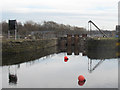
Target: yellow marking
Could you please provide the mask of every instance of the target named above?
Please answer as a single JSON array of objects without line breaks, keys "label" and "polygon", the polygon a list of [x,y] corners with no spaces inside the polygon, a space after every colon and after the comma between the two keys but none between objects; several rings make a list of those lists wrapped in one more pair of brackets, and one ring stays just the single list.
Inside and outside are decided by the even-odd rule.
[{"label": "yellow marking", "polygon": [[120,44],[120,42],[118,42],[117,41],[116,46],[119,46]]},{"label": "yellow marking", "polygon": [[119,54],[117,51],[116,56],[120,56],[120,52]]}]

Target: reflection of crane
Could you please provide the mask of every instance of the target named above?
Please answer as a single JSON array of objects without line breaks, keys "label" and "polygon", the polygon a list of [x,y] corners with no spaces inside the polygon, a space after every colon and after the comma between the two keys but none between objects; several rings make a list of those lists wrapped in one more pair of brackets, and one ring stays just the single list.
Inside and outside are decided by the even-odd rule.
[{"label": "reflection of crane", "polygon": [[101,33],[102,33],[104,37],[108,37],[104,32],[99,29],[97,25],[90,20],[89,22],[88,20],[88,25],[90,22],[90,31],[91,29],[91,22],[100,32]]},{"label": "reflection of crane", "polygon": [[100,60],[92,69],[92,60],[90,59],[88,59],[88,70],[91,74],[93,70],[94,71],[104,60]]}]

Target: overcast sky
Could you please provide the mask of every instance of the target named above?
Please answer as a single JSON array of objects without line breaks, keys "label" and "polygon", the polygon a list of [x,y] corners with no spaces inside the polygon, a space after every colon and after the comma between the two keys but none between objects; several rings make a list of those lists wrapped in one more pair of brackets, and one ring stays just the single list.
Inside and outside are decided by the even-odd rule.
[{"label": "overcast sky", "polygon": [[120,0],[2,0],[2,21],[12,19],[16,19],[16,20],[24,23],[26,21],[31,20],[35,22],[41,23],[45,20],[46,21],[54,21],[61,24],[68,24],[73,26],[88,27],[88,23],[86,23],[90,20],[94,21],[101,29],[113,30],[118,23],[118,1]]}]

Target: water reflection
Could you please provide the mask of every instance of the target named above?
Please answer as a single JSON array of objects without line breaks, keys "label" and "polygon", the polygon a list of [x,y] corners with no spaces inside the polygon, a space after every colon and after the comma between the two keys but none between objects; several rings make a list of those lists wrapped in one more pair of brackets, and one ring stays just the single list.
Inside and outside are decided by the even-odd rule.
[{"label": "water reflection", "polygon": [[62,44],[61,45],[49,48],[37,50],[37,51],[26,52],[12,55],[3,55],[2,59],[3,59],[2,65],[4,66],[5,65],[11,65],[18,64],[26,62],[32,63],[30,64],[34,63],[34,60],[38,59],[43,57],[43,59],[46,58],[50,58],[50,54],[51,55],[55,53],[67,52],[67,55],[72,55],[73,52],[75,56],[76,55],[79,55],[79,53],[82,53],[82,56],[86,56],[90,59],[95,59],[93,60],[101,59],[99,60],[108,59],[117,58],[119,57],[115,54],[120,52],[115,51],[117,50],[112,48],[107,49],[104,47],[100,47],[100,50],[97,46],[95,49],[95,47],[93,48],[89,47],[85,49],[83,49],[84,47],[77,44],[73,46],[74,45],[69,44],[71,45],[65,45],[64,43]]},{"label": "water reflection", "polygon": [[80,46],[76,45],[74,47],[74,55],[79,55],[79,47]]},{"label": "water reflection", "polygon": [[14,75],[9,73],[9,83],[10,85],[14,85],[17,84],[17,75],[16,74]]},{"label": "water reflection", "polygon": [[71,45],[67,47],[67,55],[72,55],[72,49],[73,49]]},{"label": "water reflection", "polygon": [[78,81],[78,85],[83,86],[85,84],[86,80],[82,81]]},{"label": "water reflection", "polygon": [[86,51],[83,51],[82,54],[82,56],[87,56],[87,55]]},{"label": "water reflection", "polygon": [[88,59],[88,69],[89,73],[92,73],[99,65],[103,63],[103,61],[105,61],[105,59],[103,60],[98,60],[99,62],[93,66],[92,67],[93,64],[92,63],[96,60]]},{"label": "water reflection", "polygon": [[[90,60],[91,58],[90,63],[91,65],[91,61],[92,59],[95,60],[101,60],[100,62],[105,59],[117,58],[119,56],[115,54],[120,52],[117,51],[120,51],[120,50],[116,51],[117,50],[113,48],[109,48],[109,45],[107,45],[107,48],[103,46],[100,46],[100,48],[98,47],[86,47],[86,50],[85,47],[80,45],[77,43],[74,44],[76,45],[73,45],[70,43],[69,42],[67,46],[64,42],[64,39],[61,44],[57,46],[44,49],[42,49],[35,51],[27,52],[11,55],[2,55],[3,63],[2,61],[3,66],[6,65],[11,65],[18,64],[26,62],[32,63],[30,64],[34,63],[34,60],[38,59],[43,57],[43,59],[46,58],[50,58],[50,54],[51,55],[55,53],[67,52],[67,55],[72,55],[73,52],[75,56],[76,55],[79,55],[79,53],[82,53],[82,56],[87,56]],[[77,40],[73,40],[76,42],[78,42],[78,39],[75,39]],[[72,40],[70,39],[72,38],[68,38],[68,41]],[[67,62],[66,59],[65,62]],[[96,66],[97,67],[99,64]]]},{"label": "water reflection", "polygon": [[[43,81],[40,85],[43,83],[47,85],[44,81],[46,79],[42,76],[47,75],[45,76],[50,75],[47,79],[52,78],[54,82],[55,81],[56,77],[55,75],[60,73],[60,76],[58,75],[60,78],[58,81],[61,80],[62,75],[65,80],[65,75],[72,81],[72,78],[76,74],[72,72],[76,71],[79,75],[79,69],[81,70],[80,73],[86,72],[85,73],[89,72],[92,76],[93,72],[92,74],[93,71],[97,71],[96,68],[98,68],[101,64],[105,62],[106,58],[107,59],[117,58],[116,54],[116,50],[113,49],[105,50],[105,48],[101,49],[97,48],[91,49],[80,49],[82,48],[78,46],[80,45],[74,45],[66,46],[68,45],[63,45],[61,46],[49,48],[42,50],[44,49],[35,52],[31,51],[32,52],[23,53],[14,55],[10,55],[6,56],[3,55],[3,65],[9,65],[8,70],[9,70],[8,80],[10,85],[17,85],[18,83],[18,78],[20,82],[23,77],[19,75],[17,75],[17,70],[20,68],[24,69],[26,67],[21,67],[21,63],[26,65],[27,67],[29,64],[30,68],[32,65],[36,65],[35,67],[31,67],[34,69],[29,70],[33,72],[28,72],[26,73],[23,69],[24,72],[20,71],[23,73],[25,72],[25,76],[29,75],[32,77],[33,73],[36,73],[35,75],[37,79],[32,79],[37,81],[38,79],[38,82]],[[88,85],[88,81],[90,84],[90,80],[87,78],[87,84],[85,79],[85,81],[78,81],[77,80],[77,85],[82,86]],[[52,57],[55,57],[55,53],[58,55],[62,53],[60,52],[65,52],[65,55],[62,55],[58,57],[57,56],[53,62],[52,61]],[[65,62],[68,62],[68,59],[64,59],[65,64],[66,63],[64,67],[63,60],[63,58],[67,55],[69,58],[70,63],[69,64]],[[83,56],[88,59],[88,63],[86,59],[82,61],[81,58]],[[70,75],[63,74],[65,73],[74,74],[73,76]],[[79,57],[75,60],[72,60],[76,57]],[[58,68],[57,70],[55,70],[53,69],[56,67]],[[88,66],[87,67],[85,63],[82,62],[86,62]],[[59,72],[59,67],[63,69],[60,69],[60,71]],[[37,66],[37,64],[40,64],[38,67]],[[53,68],[49,70],[52,66]],[[44,65],[41,64],[42,62]],[[73,81],[76,80],[75,78]],[[60,60],[60,61],[57,60],[61,59]],[[61,60],[62,62],[62,63],[60,62]],[[40,73],[37,73],[38,71]],[[40,78],[39,81],[38,78],[39,78]],[[28,80],[24,81],[27,82],[27,81]],[[57,82],[57,81],[55,82],[56,84]],[[74,82],[75,84],[76,82],[76,81]],[[93,63],[96,62],[98,63]],[[68,66],[71,65],[70,67]],[[76,65],[75,63],[76,61]],[[37,68],[35,68],[36,66]],[[31,74],[32,73],[32,75],[29,74]],[[53,65],[50,65],[51,64]],[[86,66],[83,66],[84,65]]]},{"label": "water reflection", "polygon": [[17,69],[20,68],[20,64],[14,66],[10,66],[8,67],[9,77],[8,75],[9,79],[9,84],[12,85],[16,85],[17,83],[18,78],[17,77]]},{"label": "water reflection", "polygon": [[58,51],[56,46],[54,47],[52,47],[44,49],[37,50],[29,52],[25,52],[16,54],[6,55],[3,54],[2,57],[2,63],[3,67],[5,65],[14,65],[26,62],[30,62],[33,63],[34,61],[35,60],[43,57],[43,59],[48,58],[49,58],[50,55],[55,53],[59,53],[59,51]]}]

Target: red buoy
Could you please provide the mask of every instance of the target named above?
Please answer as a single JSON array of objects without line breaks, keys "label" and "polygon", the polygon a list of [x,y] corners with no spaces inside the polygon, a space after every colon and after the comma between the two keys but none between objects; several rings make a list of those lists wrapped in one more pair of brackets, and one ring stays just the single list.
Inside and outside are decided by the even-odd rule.
[{"label": "red buoy", "polygon": [[80,75],[78,78],[79,81],[85,81],[85,79],[83,75]]},{"label": "red buoy", "polygon": [[68,57],[66,56],[65,55],[64,60],[68,60]]},{"label": "red buoy", "polygon": [[78,78],[79,81],[78,82],[79,85],[82,86],[83,86],[86,81],[86,80],[83,75],[80,75]]},{"label": "red buoy", "polygon": [[67,62],[68,61],[68,57],[66,55],[64,58],[64,62]]}]

